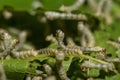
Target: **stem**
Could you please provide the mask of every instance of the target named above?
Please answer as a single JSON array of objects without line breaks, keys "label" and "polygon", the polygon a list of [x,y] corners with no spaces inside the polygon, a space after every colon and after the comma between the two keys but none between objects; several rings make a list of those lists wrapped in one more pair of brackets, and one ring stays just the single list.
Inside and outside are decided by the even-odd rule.
[{"label": "stem", "polygon": [[81,57],[92,60],[98,62],[102,64],[107,64],[109,63],[104,61],[91,57],[86,55],[80,54]]}]

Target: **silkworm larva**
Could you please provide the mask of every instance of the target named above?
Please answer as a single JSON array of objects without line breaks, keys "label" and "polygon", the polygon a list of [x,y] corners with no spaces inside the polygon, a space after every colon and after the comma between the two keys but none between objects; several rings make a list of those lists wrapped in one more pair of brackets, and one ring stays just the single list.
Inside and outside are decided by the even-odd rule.
[{"label": "silkworm larva", "polygon": [[102,9],[104,5],[105,1],[106,0],[101,0],[99,1],[96,11],[97,9],[96,14],[98,16],[102,14]]},{"label": "silkworm larva", "polygon": [[119,62],[120,64],[120,59],[119,58],[116,58],[112,59],[105,59],[105,61],[110,62]]},{"label": "silkworm larva", "polygon": [[30,56],[36,56],[38,53],[36,51],[32,50],[27,50],[29,51],[19,51],[21,52],[14,51],[12,52],[12,56],[16,58],[20,58],[24,59]]},{"label": "silkworm larva", "polygon": [[70,55],[74,56],[78,56],[84,53],[79,49],[71,49],[67,48],[69,49],[64,49],[63,52],[64,52],[66,56],[72,56]]},{"label": "silkworm larva", "polygon": [[52,35],[48,35],[46,38],[46,41],[50,41],[52,43],[57,44],[57,42],[56,38]]},{"label": "silkworm larva", "polygon": [[11,41],[8,47],[12,50],[15,49],[16,45],[20,42],[16,39],[15,39]]},{"label": "silkworm larva", "polygon": [[70,46],[76,46],[76,45],[72,38],[70,37],[68,37],[67,40],[67,46],[70,47],[68,46],[72,47]]},{"label": "silkworm larva", "polygon": [[9,45],[12,39],[11,38],[11,37],[4,29],[0,29],[0,39],[3,44],[4,48],[6,49]]},{"label": "silkworm larva", "polygon": [[73,5],[69,6],[64,6],[63,4],[60,8],[61,11],[70,12],[78,9],[85,1],[86,0],[76,0],[76,1]]},{"label": "silkworm larva", "polygon": [[97,5],[95,1],[96,0],[87,0],[88,5],[90,8],[91,9],[94,11],[96,11],[96,7]]},{"label": "silkworm larva", "polygon": [[5,72],[1,63],[0,64],[0,80],[7,80],[6,77]]},{"label": "silkworm larva", "polygon": [[4,57],[8,55],[15,47],[18,42],[19,41],[15,39],[11,41],[8,46],[0,55],[0,57]]},{"label": "silkworm larva", "polygon": [[52,75],[52,68],[47,64],[43,64],[43,66],[47,75],[49,76]]},{"label": "silkworm larva", "polygon": [[56,49],[46,48],[42,49],[41,49],[37,51],[40,55],[45,55],[50,56],[54,56],[57,51]]},{"label": "silkworm larva", "polygon": [[42,3],[40,3],[42,2],[38,0],[34,0],[32,3],[32,7],[35,9],[37,9],[43,7]]},{"label": "silkworm larva", "polygon": [[25,80],[31,80],[32,78],[33,77],[29,74],[27,74]]},{"label": "silkworm larva", "polygon": [[0,39],[4,41],[4,40],[8,40],[12,38],[11,37],[5,30],[1,29],[0,30]]},{"label": "silkworm larva", "polygon": [[57,51],[55,55],[56,61],[56,66],[58,74],[61,80],[70,80],[67,76],[67,75],[63,67],[62,62],[64,59],[64,53],[62,51],[58,51],[58,53]]},{"label": "silkworm larva", "polygon": [[4,18],[4,19],[9,20],[11,17],[12,19],[13,14],[10,10],[6,9],[3,9],[2,14]]},{"label": "silkworm larva", "polygon": [[106,49],[98,46],[94,47],[85,47],[75,46],[71,46],[66,48],[73,49],[78,49],[82,51],[83,51],[83,53],[96,52],[106,52]]},{"label": "silkworm larva", "polygon": [[56,33],[56,37],[59,47],[59,48],[63,49],[67,48],[66,47],[63,42],[64,37],[64,33],[60,30],[57,30]]},{"label": "silkworm larva", "polygon": [[46,18],[52,20],[57,19],[70,20],[83,20],[84,21],[85,20],[86,22],[87,18],[86,15],[82,14],[78,14],[66,13],[62,13],[50,11],[46,11],[45,14]]},{"label": "silkworm larva", "polygon": [[16,50],[18,50],[22,48],[26,40],[27,34],[27,32],[26,31],[22,31],[19,35],[19,43],[16,47]]},{"label": "silkworm larva", "polygon": [[107,41],[107,43],[112,45],[113,46],[118,49],[120,49],[120,44],[116,42],[111,41]]},{"label": "silkworm larva", "polygon": [[32,80],[42,80],[44,79],[40,76],[33,76]]},{"label": "silkworm larva", "polygon": [[98,46],[96,47],[80,47],[80,48],[84,53],[91,52],[106,52],[106,49]]},{"label": "silkworm larva", "polygon": [[[82,21],[78,22],[78,29],[79,35],[81,32],[83,37],[81,37],[86,39],[82,39],[85,41],[82,41],[81,42],[82,46],[85,47],[93,47],[95,44],[95,40],[93,35],[88,26],[89,25],[85,25]],[[85,44],[84,46],[85,43],[86,44],[86,46]],[[80,36],[81,36],[81,35],[80,34]],[[84,43],[84,44],[83,43],[84,42]]]},{"label": "silkworm larva", "polygon": [[46,80],[57,80],[55,76],[50,76],[45,79]]},{"label": "silkworm larva", "polygon": [[89,61],[85,61],[81,66],[83,67],[92,68],[102,69],[107,70],[111,70],[111,71],[115,70],[115,68],[114,64],[110,63],[106,64],[96,64]]},{"label": "silkworm larva", "polygon": [[55,54],[56,60],[62,62],[60,61],[64,60],[64,56],[65,58],[64,54],[65,55],[63,51],[57,51]]}]

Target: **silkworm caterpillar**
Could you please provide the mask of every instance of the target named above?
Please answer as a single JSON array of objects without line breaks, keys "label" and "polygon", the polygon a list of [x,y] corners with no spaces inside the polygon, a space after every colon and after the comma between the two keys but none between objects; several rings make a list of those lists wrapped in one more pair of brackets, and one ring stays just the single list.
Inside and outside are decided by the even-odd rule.
[{"label": "silkworm caterpillar", "polygon": [[66,6],[62,5],[59,10],[67,12],[70,12],[78,9],[85,1],[86,0],[76,0],[76,1],[73,5],[69,6]]},{"label": "silkworm caterpillar", "polygon": [[41,49],[37,51],[40,55],[45,55],[50,56],[54,56],[57,51],[56,49],[46,48],[42,49]]},{"label": "silkworm caterpillar", "polygon": [[19,51],[21,52],[14,51],[11,53],[14,58],[20,58],[24,59],[30,56],[36,56],[38,53],[32,49],[31,50],[25,51]]},{"label": "silkworm caterpillar", "polygon": [[8,55],[15,47],[18,43],[18,40],[15,39],[13,40],[9,43],[7,47],[0,55],[0,57],[4,57]]},{"label": "silkworm caterpillar", "polygon": [[46,80],[57,80],[55,76],[50,76],[45,79]]},{"label": "silkworm caterpillar", "polygon": [[118,49],[120,49],[120,44],[116,42],[111,41],[107,41],[107,43],[112,45],[113,46]]},{"label": "silkworm caterpillar", "polygon": [[72,46],[76,46],[76,45],[72,38],[70,37],[68,37],[67,40],[67,47]]},{"label": "silkworm caterpillar", "polygon": [[10,48],[10,49],[14,47],[15,47],[18,42],[18,40],[16,39],[12,39],[10,35],[4,30],[0,29],[0,36],[1,42],[2,42],[5,49]]},{"label": "silkworm caterpillar", "polygon": [[63,67],[62,62],[64,59],[64,53],[62,51],[58,51],[58,53],[57,51],[55,56],[56,60],[56,66],[58,74],[61,80],[70,80],[67,76],[67,75]]},{"label": "silkworm caterpillar", "polygon": [[37,76],[29,74],[27,74],[25,78],[25,80],[42,80],[44,79],[40,76]]},{"label": "silkworm caterpillar", "polygon": [[0,38],[1,42],[3,45],[5,49],[9,46],[9,44],[11,41],[12,40],[10,35],[3,29],[0,29]]},{"label": "silkworm caterpillar", "polygon": [[71,49],[67,48],[63,49],[60,49],[56,50],[58,49],[45,48],[43,49],[41,49],[37,51],[39,55],[53,56],[57,55],[55,54],[59,52],[65,53],[63,54],[66,56],[76,56],[83,57],[83,58],[92,60],[103,64],[107,64],[107,62],[97,59],[91,57],[83,54],[83,52],[79,49],[73,49],[75,48]]},{"label": "silkworm caterpillar", "polygon": [[96,10],[96,15],[99,16],[103,17],[105,20],[107,24],[109,24],[113,21],[112,20],[110,16],[110,13],[112,4],[112,0],[100,0],[98,4],[98,6]]},{"label": "silkworm caterpillar", "polygon": [[7,80],[6,77],[4,69],[1,63],[0,64],[0,80]]},{"label": "silkworm caterpillar", "polygon": [[11,37],[4,29],[0,29],[0,39],[4,41],[4,40],[8,40],[12,38]]},{"label": "silkworm caterpillar", "polygon": [[26,31],[22,31],[19,35],[19,43],[16,47],[16,50],[18,50],[22,48],[26,40],[27,34],[27,32]]},{"label": "silkworm caterpillar", "polygon": [[59,48],[63,49],[67,48],[66,47],[63,42],[64,37],[64,33],[60,30],[57,30],[56,33],[56,37],[58,44]]},{"label": "silkworm caterpillar", "polygon": [[43,64],[43,66],[47,75],[49,76],[52,75],[52,68],[47,64]]},{"label": "silkworm caterpillar", "polygon": [[71,47],[66,47],[63,42],[64,37],[64,33],[60,30],[57,30],[56,33],[56,38],[58,42],[58,46],[59,44],[60,48],[65,49],[70,49],[68,48],[73,49],[71,48],[75,49],[79,49],[86,53],[89,52],[105,52],[107,50],[105,48],[97,47],[81,47],[77,46],[73,47],[75,46]]},{"label": "silkworm caterpillar", "polygon": [[80,48],[84,53],[95,52],[104,52],[105,54],[106,50],[107,49],[97,46],[95,47],[80,47]]},{"label": "silkworm caterpillar", "polygon": [[46,38],[46,41],[50,41],[52,43],[57,44],[57,42],[56,38],[52,35],[48,35]]},{"label": "silkworm caterpillar", "polygon": [[80,50],[78,49],[71,49],[67,48],[69,49],[64,49],[63,52],[64,52],[66,56],[78,56],[84,53]]},{"label": "silkworm caterpillar", "polygon": [[44,79],[40,76],[32,76],[34,77],[30,80],[42,80]]},{"label": "silkworm caterpillar", "polygon": [[120,59],[119,58],[116,58],[112,59],[105,59],[105,61],[110,62],[119,62],[120,64]]},{"label": "silkworm caterpillar", "polygon": [[95,1],[96,0],[87,0],[87,1],[89,8],[93,10],[94,11],[96,11],[96,7],[97,5]]},{"label": "silkworm caterpillar", "polygon": [[78,27],[77,25],[79,36],[80,34],[80,37],[82,32],[82,36],[81,39],[82,37],[81,41],[81,45],[84,47],[93,47],[95,45],[95,41],[94,37],[92,33],[88,27],[89,26],[85,25],[81,20],[79,23],[78,21]]},{"label": "silkworm caterpillar", "polygon": [[58,19],[69,20],[81,20],[86,21],[87,19],[86,15],[82,14],[78,14],[66,13],[62,13],[51,11],[46,11],[45,14],[46,18],[50,20]]},{"label": "silkworm caterpillar", "polygon": [[102,69],[107,71],[108,70],[114,71],[115,69],[115,68],[114,64],[110,63],[106,64],[96,64],[89,61],[85,61],[84,64],[83,62],[81,66],[83,67],[92,68]]},{"label": "silkworm caterpillar", "polygon": [[[55,56],[56,52],[57,54],[59,50],[48,48],[46,48],[38,50],[39,55],[44,55],[51,56]],[[73,55],[77,55],[82,54],[82,51],[81,51],[77,49],[63,49],[59,51],[61,51],[65,54],[64,55],[68,56]]]},{"label": "silkworm caterpillar", "polygon": [[67,49],[75,49],[80,50],[84,53],[99,52],[100,53],[106,53],[106,49],[98,46],[94,47],[81,47],[76,45],[74,46],[68,46]]}]

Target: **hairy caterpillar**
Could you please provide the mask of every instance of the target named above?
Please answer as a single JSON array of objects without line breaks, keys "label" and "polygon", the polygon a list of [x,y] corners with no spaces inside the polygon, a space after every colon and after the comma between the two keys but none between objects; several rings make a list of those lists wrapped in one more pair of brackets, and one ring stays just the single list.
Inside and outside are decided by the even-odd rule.
[{"label": "hairy caterpillar", "polygon": [[87,18],[84,14],[78,14],[66,13],[62,13],[51,11],[46,11],[45,14],[46,18],[52,20],[57,19],[70,20],[83,20],[84,21],[85,20],[86,22]]}]

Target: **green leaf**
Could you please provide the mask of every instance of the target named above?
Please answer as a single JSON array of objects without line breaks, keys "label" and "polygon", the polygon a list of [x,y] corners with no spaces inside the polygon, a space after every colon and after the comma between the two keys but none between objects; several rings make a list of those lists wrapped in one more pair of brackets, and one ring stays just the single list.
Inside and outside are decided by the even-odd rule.
[{"label": "green leaf", "polygon": [[95,69],[89,69],[87,72],[87,76],[92,77],[97,77],[101,74],[100,73],[99,71],[101,70]]},{"label": "green leaf", "polygon": [[63,63],[62,63],[65,70],[67,72],[71,64],[73,57],[74,56],[69,56],[71,57],[65,57],[69,59],[64,60]]},{"label": "green leaf", "polygon": [[110,76],[106,76],[105,79],[106,80],[120,80],[120,74],[117,74],[117,75],[109,77]]},{"label": "green leaf", "polygon": [[23,0],[25,1],[21,0],[0,0],[0,10],[2,10],[5,6],[9,6],[13,8],[14,10],[21,11],[22,10],[23,11],[27,10],[27,11],[31,10],[32,6],[32,2],[35,0]]},{"label": "green leaf", "polygon": [[1,60],[0,62],[2,63],[6,73],[8,79],[17,80],[23,80],[23,79],[25,75],[25,73],[29,73],[34,74],[35,72],[35,67],[30,67],[30,62],[25,60],[21,60],[13,59],[11,60]]}]

